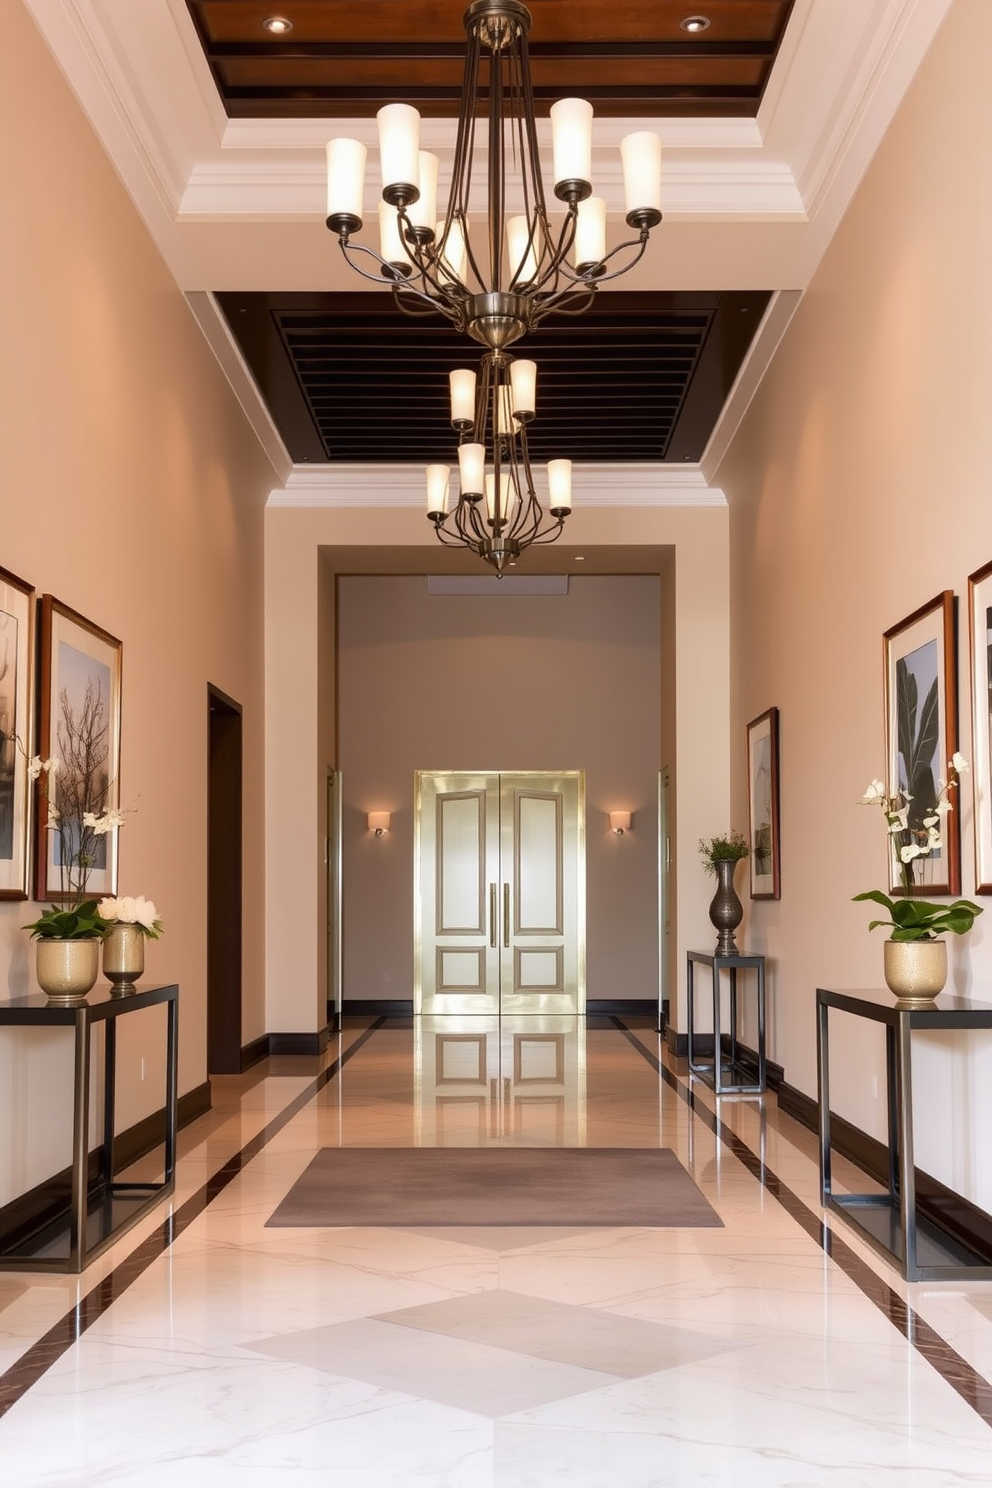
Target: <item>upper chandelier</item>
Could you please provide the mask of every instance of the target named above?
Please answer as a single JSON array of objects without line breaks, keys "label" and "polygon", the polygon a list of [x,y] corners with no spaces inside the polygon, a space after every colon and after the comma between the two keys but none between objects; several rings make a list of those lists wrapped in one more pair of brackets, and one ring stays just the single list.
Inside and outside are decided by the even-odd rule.
[{"label": "upper chandelier", "polygon": [[[438,157],[419,149],[419,113],[407,104],[389,104],[378,112],[382,192],[379,206],[380,252],[352,240],[362,227],[366,145],[340,137],[327,143],[328,227],[337,234],[346,259],[364,278],[390,280],[398,305],[415,314],[434,307],[491,352],[507,347],[556,309],[583,310],[599,285],[628,271],[642,258],[652,228],[661,221],[661,139],[652,132],[634,132],[621,141],[626,223],[638,235],[606,251],[606,201],[591,194],[591,105],[580,99],[562,99],[551,107],[555,196],[565,209],[559,225],[549,220],[539,157],[527,38],[532,16],[520,0],[474,0],[464,17],[468,46],[448,205],[442,221],[437,216]],[[474,170],[478,118],[487,118],[488,222],[470,231],[470,196]],[[507,218],[507,160],[519,171],[522,211]],[[378,265],[378,273],[368,273],[357,260],[364,254]]]}]

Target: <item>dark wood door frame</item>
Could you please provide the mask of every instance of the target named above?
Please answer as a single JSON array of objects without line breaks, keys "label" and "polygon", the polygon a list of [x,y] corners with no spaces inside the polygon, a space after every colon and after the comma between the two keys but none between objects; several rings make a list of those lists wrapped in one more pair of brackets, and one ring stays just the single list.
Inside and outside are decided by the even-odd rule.
[{"label": "dark wood door frame", "polygon": [[207,903],[207,1048],[209,1074],[241,1073],[242,1060],[242,769],[243,725],[241,705],[208,683],[208,844]]}]

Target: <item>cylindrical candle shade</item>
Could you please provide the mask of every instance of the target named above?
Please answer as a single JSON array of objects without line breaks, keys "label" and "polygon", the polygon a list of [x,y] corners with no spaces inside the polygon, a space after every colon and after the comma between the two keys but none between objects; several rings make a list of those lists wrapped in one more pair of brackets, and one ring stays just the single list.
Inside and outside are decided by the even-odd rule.
[{"label": "cylindrical candle shade", "polygon": [[628,215],[641,210],[661,212],[661,172],[662,144],[660,136],[650,131],[639,131],[625,137],[620,143],[625,195],[625,210]]},{"label": "cylindrical candle shade", "polygon": [[511,390],[510,386],[502,383],[497,390],[497,433],[502,438],[507,438],[516,432],[517,426],[512,417]]},{"label": "cylindrical candle shade", "polygon": [[476,372],[471,369],[457,369],[449,372],[450,402],[450,415],[452,424],[456,427],[461,423],[475,424]]},{"label": "cylindrical candle shade", "polygon": [[467,443],[458,447],[461,497],[471,496],[478,497],[484,493],[484,477],[485,447],[480,443]]},{"label": "cylindrical candle shade", "polygon": [[427,514],[447,515],[448,502],[450,467],[442,464],[431,464],[426,467],[427,495]]},{"label": "cylindrical candle shade", "polygon": [[578,268],[588,268],[601,264],[606,256],[606,200],[596,197],[591,197],[579,203],[574,244],[574,261]]},{"label": "cylindrical candle shade", "polygon": [[380,255],[386,262],[400,266],[408,272],[410,268],[410,261],[401,237],[398,213],[396,208],[381,200],[378,205],[380,244]]},{"label": "cylindrical candle shade", "polygon": [[591,182],[592,130],[593,108],[585,99],[565,98],[552,105],[550,111],[552,130],[554,185],[564,181]]},{"label": "cylindrical candle shade", "polygon": [[437,206],[437,185],[439,165],[439,158],[430,152],[420,151],[418,156],[419,170],[418,178],[420,195],[418,201],[410,206],[408,215],[414,227],[435,229]]},{"label": "cylindrical candle shade", "polygon": [[536,411],[536,387],[537,363],[522,359],[515,359],[510,364],[510,379],[512,395],[512,411],[518,417],[532,416]]},{"label": "cylindrical candle shade", "polygon": [[508,219],[506,225],[507,247],[511,279],[518,286],[532,283],[537,277],[538,268],[536,244],[531,238],[529,220],[524,216],[516,216]]},{"label": "cylindrical candle shade", "polygon": [[496,512],[496,481],[494,473],[486,473],[485,478],[485,488],[487,512],[489,522],[495,524],[498,519],[502,526],[511,520],[517,493],[509,471],[501,471],[499,482],[499,513]]},{"label": "cylindrical candle shade", "polygon": [[378,123],[381,179],[383,194],[392,186],[403,185],[417,188],[420,176],[419,155],[419,131],[420,115],[416,109],[406,104],[397,103],[384,106],[376,115]]},{"label": "cylindrical candle shade", "polygon": [[558,511],[570,511],[572,506],[571,478],[572,474],[572,461],[568,459],[556,459],[548,462],[547,466],[549,485],[549,510],[553,512]]},{"label": "cylindrical candle shade", "polygon": [[[464,273],[467,253],[465,239],[465,234],[461,221],[456,219],[451,222],[450,228],[440,256],[441,267],[453,280],[462,280]],[[444,222],[438,222],[436,229],[435,243],[439,244],[444,230]]]},{"label": "cylindrical candle shade", "polygon": [[346,215],[361,219],[363,214],[364,181],[367,150],[362,142],[346,138],[337,138],[328,142],[326,148],[327,176],[327,216]]}]

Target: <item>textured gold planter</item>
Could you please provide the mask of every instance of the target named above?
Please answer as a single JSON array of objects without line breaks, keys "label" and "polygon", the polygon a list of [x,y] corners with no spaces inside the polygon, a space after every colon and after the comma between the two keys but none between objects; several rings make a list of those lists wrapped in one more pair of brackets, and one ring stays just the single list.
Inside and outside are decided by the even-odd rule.
[{"label": "textured gold planter", "polygon": [[900,1001],[907,1003],[925,1004],[938,995],[945,985],[947,977],[947,948],[944,940],[926,940],[899,942],[889,939],[884,943],[884,974],[887,985]]},{"label": "textured gold planter", "polygon": [[95,984],[99,970],[100,941],[96,939],[71,939],[39,938],[36,942],[36,973],[38,984],[53,1001],[69,1002],[82,1000]]},{"label": "textured gold planter", "polygon": [[144,972],[144,950],[145,936],[140,927],[134,924],[116,924],[106,933],[103,943],[103,973],[112,984],[112,995],[120,996],[133,995],[136,991],[135,981]]}]

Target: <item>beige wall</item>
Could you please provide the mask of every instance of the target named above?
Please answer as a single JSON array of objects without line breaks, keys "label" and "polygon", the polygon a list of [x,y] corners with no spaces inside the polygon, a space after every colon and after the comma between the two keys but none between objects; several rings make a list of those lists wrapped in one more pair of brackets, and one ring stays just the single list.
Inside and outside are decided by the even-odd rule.
[{"label": "beige wall", "polygon": [[[166,921],[167,935],[149,948],[146,978],[181,982],[180,1091],[205,1080],[205,827],[208,679],[243,704],[245,725],[245,1040],[263,1032],[261,877],[262,859],[262,506],[272,478],[239,409],[184,303],[22,6],[6,6],[0,62],[0,136],[6,141],[0,269],[6,300],[0,380],[0,446],[3,452],[0,563],[81,612],[123,640],[122,799],[130,811],[120,844],[121,891],[153,896]],[[0,1042],[0,1203],[66,1163],[72,1056],[63,1036],[5,1032]],[[122,1020],[118,1122],[124,1127],[162,1103],[160,1031],[154,1010]],[[31,985],[33,957],[21,925],[37,912],[31,905],[0,904],[1,997],[17,996]]]},{"label": "beige wall", "polygon": [[[747,940],[773,957],[772,1050],[792,1083],[815,1094],[814,988],[880,984],[883,931],[868,935],[866,907],[849,902],[853,893],[884,883],[886,859],[881,814],[854,806],[870,778],[884,774],[881,634],[946,587],[961,596],[958,651],[962,748],[971,756],[966,603],[968,574],[992,557],[992,274],[992,184],[981,153],[992,119],[984,65],[992,50],[992,7],[984,0],[959,0],[923,65],[807,295],[718,476],[731,506],[735,816],[744,819],[743,727],[770,704],[781,708],[783,897],[780,903],[752,905]],[[992,1171],[985,1137],[992,1124],[992,1034],[917,1039],[917,1160],[928,1170],[992,1209]],[[884,1131],[880,1040],[839,1036],[837,1109],[878,1136]],[[957,990],[992,1002],[992,916],[986,914],[966,941],[951,936],[951,983]],[[971,788],[961,798],[964,893],[974,893]]]},{"label": "beige wall", "polygon": [[[336,687],[336,679],[320,662],[318,618],[322,563],[339,573],[427,571],[439,549],[420,512],[409,508],[297,508],[272,506],[266,512],[266,808],[268,852],[266,915],[268,1029],[312,1033],[323,1024],[323,985],[318,974],[323,940],[324,850],[322,817],[313,807],[315,788],[322,791],[326,764],[318,748],[318,712],[330,705],[315,698],[312,679],[319,674],[321,694]],[[726,830],[729,818],[729,677],[728,512],[723,506],[699,508],[581,509],[570,520],[570,535],[595,568],[594,555],[638,545],[661,578],[661,710],[670,721],[662,744],[673,775],[673,869],[679,880],[678,901],[671,914],[671,965],[682,966],[687,948],[711,944],[714,934],[706,913],[713,887],[700,870],[697,841]],[[671,985],[675,1026],[684,1028],[684,978]]]},{"label": "beige wall", "polygon": [[[414,772],[419,769],[534,771],[582,769],[586,777],[587,989],[589,998],[656,998],[658,985],[657,928],[657,791],[661,696],[659,578],[645,576],[573,577],[563,596],[429,596],[425,577],[341,577],[338,581],[339,762],[344,776],[344,900],[345,998],[412,997],[413,935]],[[377,807],[393,812],[389,836],[378,841],[367,832],[366,812]],[[633,830],[620,839],[609,831],[610,807],[633,811]]]}]

